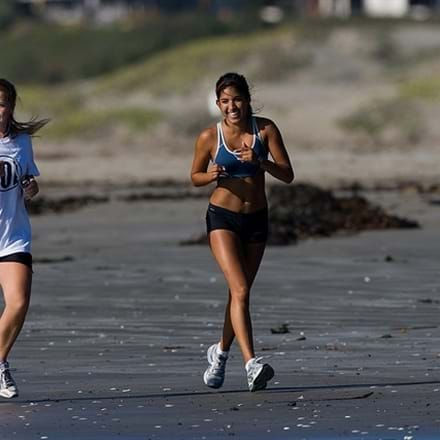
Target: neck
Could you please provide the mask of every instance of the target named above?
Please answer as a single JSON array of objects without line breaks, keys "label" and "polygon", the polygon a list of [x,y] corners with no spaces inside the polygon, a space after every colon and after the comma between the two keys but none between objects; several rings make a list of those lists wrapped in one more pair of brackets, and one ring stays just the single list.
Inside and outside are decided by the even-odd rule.
[{"label": "neck", "polygon": [[7,122],[1,121],[0,124],[0,137],[4,137],[8,135],[9,131],[9,123]]},{"label": "neck", "polygon": [[8,123],[0,123],[0,136],[1,138],[5,137],[9,134],[10,130],[10,124]]},{"label": "neck", "polygon": [[223,121],[223,122],[225,126],[231,129],[232,131],[239,132],[247,131],[251,125],[251,121],[250,117],[243,120],[241,120],[235,124],[234,123],[230,123],[225,117]]}]

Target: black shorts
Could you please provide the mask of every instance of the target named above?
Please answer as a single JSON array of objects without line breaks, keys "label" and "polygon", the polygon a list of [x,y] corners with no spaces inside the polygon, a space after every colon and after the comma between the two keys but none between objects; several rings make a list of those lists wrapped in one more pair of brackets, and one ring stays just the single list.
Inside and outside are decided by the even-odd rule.
[{"label": "black shorts", "polygon": [[0,258],[0,263],[3,262],[16,262],[21,263],[27,266],[32,270],[32,256],[30,253],[26,252],[19,252],[1,257]]},{"label": "black shorts", "polygon": [[209,204],[206,216],[207,231],[208,235],[212,231],[218,229],[230,230],[236,233],[242,242],[252,243],[267,242],[268,232],[268,209],[265,208],[252,213],[238,213],[224,208]]}]

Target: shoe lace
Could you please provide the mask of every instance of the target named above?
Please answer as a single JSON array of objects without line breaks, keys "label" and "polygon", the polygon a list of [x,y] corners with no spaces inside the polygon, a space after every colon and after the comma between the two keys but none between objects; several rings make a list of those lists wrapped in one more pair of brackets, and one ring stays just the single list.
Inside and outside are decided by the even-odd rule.
[{"label": "shoe lace", "polygon": [[6,387],[15,386],[15,383],[13,379],[9,370],[7,369],[6,369],[2,372],[1,377],[3,383]]},{"label": "shoe lace", "polygon": [[211,366],[211,372],[215,373],[214,374],[218,373],[222,373],[224,371],[227,359],[221,356],[217,356],[214,363]]},{"label": "shoe lace", "polygon": [[248,376],[252,376],[257,368],[260,366],[261,366],[261,362],[259,362],[263,360],[263,357],[258,357],[254,359],[254,360],[250,365],[249,367]]}]

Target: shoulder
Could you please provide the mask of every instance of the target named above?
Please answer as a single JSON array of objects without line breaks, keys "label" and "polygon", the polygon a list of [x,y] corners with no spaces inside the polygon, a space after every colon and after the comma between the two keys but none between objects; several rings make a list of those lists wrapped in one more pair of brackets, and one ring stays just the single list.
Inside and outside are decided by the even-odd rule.
[{"label": "shoulder", "polygon": [[211,148],[213,144],[217,141],[217,128],[216,126],[212,126],[203,130],[199,135],[197,139],[197,146],[201,147],[205,147],[209,149]]},{"label": "shoulder", "polygon": [[30,134],[26,133],[18,133],[12,137],[13,142],[15,143],[20,147],[24,149],[27,149],[32,147],[32,139]]},{"label": "shoulder", "polygon": [[256,117],[255,115],[255,119],[257,124],[258,129],[263,136],[264,137],[270,136],[271,134],[278,133],[279,131],[275,123],[271,119],[263,117]]}]

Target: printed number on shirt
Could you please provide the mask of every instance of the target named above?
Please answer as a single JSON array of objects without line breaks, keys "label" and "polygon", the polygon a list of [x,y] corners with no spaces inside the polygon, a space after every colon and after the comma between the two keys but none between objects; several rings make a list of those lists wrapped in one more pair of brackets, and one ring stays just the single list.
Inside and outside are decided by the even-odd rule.
[{"label": "printed number on shirt", "polygon": [[0,191],[5,192],[3,191],[8,191],[14,188],[18,185],[19,181],[20,174],[20,167],[17,161],[12,158],[8,156],[0,156],[0,162],[4,162],[2,163],[4,170],[3,176],[0,179]]}]

